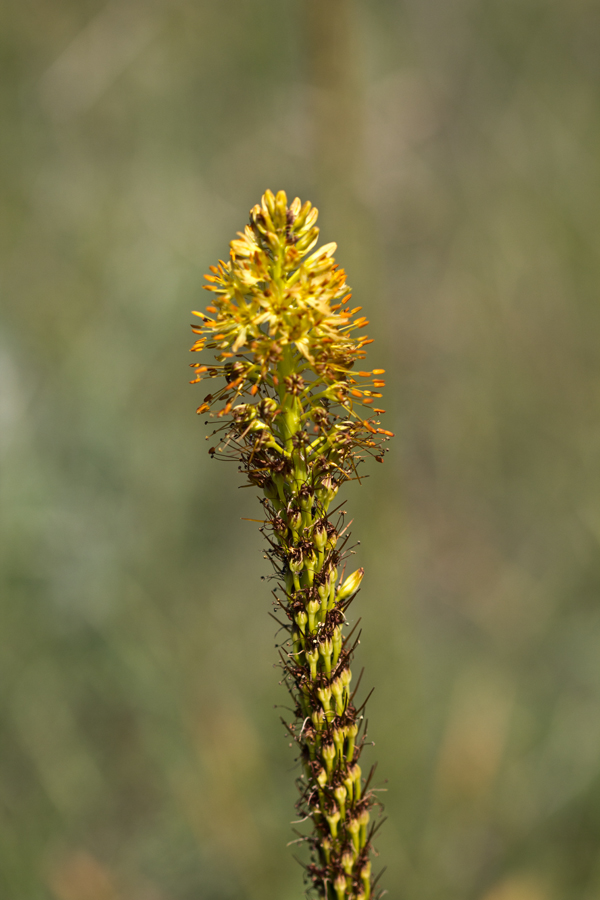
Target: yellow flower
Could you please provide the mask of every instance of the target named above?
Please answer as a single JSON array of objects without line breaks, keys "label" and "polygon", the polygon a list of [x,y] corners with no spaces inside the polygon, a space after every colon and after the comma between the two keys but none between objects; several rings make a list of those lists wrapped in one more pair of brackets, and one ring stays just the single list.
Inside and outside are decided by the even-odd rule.
[{"label": "yellow flower", "polygon": [[198,336],[191,351],[215,350],[215,365],[192,364],[196,374],[192,384],[206,379],[225,378],[223,385],[207,396],[197,410],[222,418],[231,414],[239,426],[240,399],[245,410],[270,400],[273,405],[270,421],[249,424],[237,435],[254,443],[257,432],[285,455],[290,449],[291,434],[310,429],[321,436],[314,451],[324,452],[354,446],[375,447],[383,433],[373,415],[380,415],[384,410],[369,408],[384,382],[372,376],[382,374],[382,370],[352,372],[356,362],[365,358],[364,348],[371,340],[361,333],[368,323],[364,317],[356,317],[362,308],[352,308],[345,273],[334,261],[335,243],[329,243],[310,253],[318,239],[317,211],[308,201],[303,204],[297,197],[288,207],[286,193],[267,191],[250,213],[250,223],[230,244],[230,260],[211,267],[206,287],[214,296],[205,312],[194,311],[200,322],[191,327]]}]

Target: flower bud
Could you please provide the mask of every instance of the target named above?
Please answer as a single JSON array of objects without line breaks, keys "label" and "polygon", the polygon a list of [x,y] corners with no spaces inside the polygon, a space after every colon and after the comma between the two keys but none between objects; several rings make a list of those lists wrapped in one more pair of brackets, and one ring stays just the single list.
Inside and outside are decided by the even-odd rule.
[{"label": "flower bud", "polygon": [[316,781],[322,789],[327,783],[327,773],[322,767],[316,777]]},{"label": "flower bud", "polygon": [[296,248],[299,253],[303,254],[311,249],[317,241],[319,232],[316,227],[307,231],[298,241],[296,245]]},{"label": "flower bud", "polygon": [[361,567],[349,576],[342,584],[338,590],[336,597],[337,601],[345,600],[356,592],[360,586],[364,575],[364,569]]},{"label": "flower bud", "polygon": [[325,856],[326,862],[329,863],[330,859],[331,850],[333,846],[330,836],[325,836],[321,839],[320,844],[321,848]]},{"label": "flower bud", "polygon": [[287,211],[287,197],[284,191],[280,190],[275,197],[274,212],[274,223],[280,228],[284,227],[286,223]]}]

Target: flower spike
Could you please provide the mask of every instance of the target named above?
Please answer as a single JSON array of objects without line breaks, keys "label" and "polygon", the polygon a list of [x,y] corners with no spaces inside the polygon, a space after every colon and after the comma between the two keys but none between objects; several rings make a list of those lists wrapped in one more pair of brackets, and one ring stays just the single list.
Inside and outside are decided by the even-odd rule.
[{"label": "flower spike", "polygon": [[353,371],[365,356],[367,318],[357,316],[362,307],[350,308],[351,294],[344,271],[334,262],[334,242],[313,250],[318,240],[317,209],[297,198],[288,206],[286,193],[267,191],[250,212],[250,223],[231,241],[229,259],[211,267],[205,287],[213,296],[205,311],[195,311],[193,352],[213,350],[214,362],[192,363],[195,383],[210,379],[214,384],[196,411],[216,421],[210,455],[237,461],[248,482],[261,488],[266,521],[262,528],[278,584],[274,602],[285,613],[288,637],[280,663],[293,701],[296,719],[285,727],[298,745],[304,773],[299,780],[299,818],[312,820],[313,832],[305,838],[311,849],[311,861],[305,870],[310,886],[322,900],[354,900],[371,895],[371,841],[367,827],[375,798],[364,784],[358,762],[367,735],[360,733],[363,715],[354,707],[350,666],[354,648],[343,635],[347,610],[360,588],[364,572],[360,568],[341,582],[339,569],[351,551],[345,549],[349,535],[343,525],[345,512],[329,509],[342,483],[358,478],[358,467],[368,453],[381,463],[391,432],[381,427],[382,410],[371,405],[381,394],[383,369]]}]

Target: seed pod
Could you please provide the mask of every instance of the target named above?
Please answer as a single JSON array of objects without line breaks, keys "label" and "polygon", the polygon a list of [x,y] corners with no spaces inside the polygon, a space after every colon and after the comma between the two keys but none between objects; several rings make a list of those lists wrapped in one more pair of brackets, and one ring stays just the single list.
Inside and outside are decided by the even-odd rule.
[{"label": "seed pod", "polygon": [[331,732],[334,743],[336,747],[337,752],[341,759],[343,755],[343,747],[345,738],[346,728],[334,727]]},{"label": "seed pod", "polygon": [[330,777],[333,766],[334,761],[336,757],[336,750],[334,744],[327,744],[322,747],[321,753],[327,772],[328,777]]},{"label": "seed pod", "polygon": [[370,814],[368,809],[364,808],[360,813],[358,817],[358,820],[360,824],[360,844],[361,848],[365,846],[366,842],[366,838],[367,826],[370,820]]},{"label": "seed pod", "polygon": [[316,680],[317,676],[317,665],[319,657],[319,651],[317,647],[311,650],[307,649],[305,653],[307,661],[309,662],[310,668],[310,675],[312,681]]},{"label": "seed pod", "polygon": [[309,632],[312,634],[315,630],[315,617],[318,613],[320,609],[320,604],[318,600],[313,599],[308,602],[306,607],[308,615],[309,627]]},{"label": "seed pod", "polygon": [[341,863],[345,873],[349,876],[351,875],[354,864],[355,854],[350,850],[346,850],[341,858]]},{"label": "seed pod", "polygon": [[[319,644],[319,654],[323,657],[326,675],[329,679],[331,676],[331,658],[333,650],[332,640],[326,637]],[[333,692],[333,685],[332,690]]]},{"label": "seed pod", "polygon": [[349,773],[351,776],[353,781],[353,785],[354,801],[356,802],[360,799],[361,795],[361,783],[362,773],[361,768],[357,763],[352,766]]},{"label": "seed pod", "polygon": [[317,496],[321,502],[325,507],[329,505],[335,496],[338,490],[338,487],[335,483],[332,478],[328,476],[322,480],[320,487],[316,491]]},{"label": "seed pod", "polygon": [[324,836],[321,841],[321,848],[325,857],[326,862],[329,863],[333,844],[329,836]]},{"label": "seed pod", "polygon": [[351,836],[354,848],[357,854],[360,850],[360,823],[357,818],[351,818],[348,820],[346,820],[346,828]]},{"label": "seed pod", "polygon": [[325,685],[327,686],[319,688],[317,692],[319,699],[322,703],[325,714],[328,719],[332,716],[329,715],[330,711],[330,706],[332,693],[330,685]]},{"label": "seed pod", "polygon": [[294,618],[297,625],[301,632],[304,636],[305,627],[308,621],[308,617],[306,613],[303,609],[299,609],[296,613]]},{"label": "seed pod", "polygon": [[322,708],[317,708],[312,712],[311,717],[312,721],[317,733],[321,731],[323,727],[327,720],[324,712]]},{"label": "seed pod", "polygon": [[336,666],[342,649],[343,644],[342,633],[340,628],[337,624],[333,631],[332,637],[333,653],[333,666]]},{"label": "seed pod", "polygon": [[346,877],[341,873],[336,876],[334,883],[334,887],[337,896],[337,900],[343,900],[346,896]]},{"label": "seed pod", "polygon": [[334,789],[334,796],[339,806],[341,818],[345,818],[345,810],[346,798],[347,794],[344,786],[340,785]]},{"label": "seed pod", "polygon": [[325,812],[325,817],[328,823],[332,839],[336,840],[338,828],[337,827],[340,820],[340,813],[339,809],[335,808],[330,813]]},{"label": "seed pod", "polygon": [[371,872],[372,868],[370,860],[367,860],[362,867],[360,872],[360,876],[363,883],[365,895],[366,898],[369,898],[370,894],[370,886]]},{"label": "seed pod", "polygon": [[322,519],[315,524],[313,531],[313,541],[314,545],[319,551],[323,550],[327,541],[327,531]]},{"label": "seed pod", "polygon": [[352,763],[354,755],[355,739],[358,732],[358,725],[354,722],[346,726],[346,733],[348,740],[348,746],[346,752],[346,759],[348,763]]},{"label": "seed pod", "polygon": [[296,548],[293,554],[289,557],[288,561],[288,565],[290,570],[293,574],[298,574],[302,571],[304,564],[303,556],[302,551],[298,548]]}]

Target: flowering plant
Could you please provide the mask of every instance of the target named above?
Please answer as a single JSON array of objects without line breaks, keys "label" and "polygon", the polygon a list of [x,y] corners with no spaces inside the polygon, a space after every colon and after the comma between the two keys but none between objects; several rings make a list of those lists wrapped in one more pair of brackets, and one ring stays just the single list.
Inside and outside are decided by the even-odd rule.
[{"label": "flowering plant", "polygon": [[318,240],[317,210],[296,198],[288,207],[286,194],[267,191],[250,213],[250,223],[230,245],[230,259],[212,267],[206,288],[213,293],[212,304],[194,314],[200,320],[191,328],[198,337],[192,351],[214,350],[214,363],[193,363],[194,383],[209,379],[218,382],[196,411],[216,419],[212,436],[218,438],[208,452],[214,457],[235,460],[250,483],[260,488],[266,518],[262,527],[277,582],[273,597],[290,638],[279,653],[285,681],[293,698],[296,721],[283,723],[299,749],[303,772],[298,781],[300,796],[296,807],[304,820],[312,820],[313,832],[298,839],[311,845],[311,861],[306,867],[307,879],[319,897],[329,900],[368,900],[372,893],[371,861],[372,839],[379,823],[370,821],[375,799],[369,776],[364,780],[359,761],[366,737],[363,708],[355,706],[350,664],[359,638],[345,632],[347,612],[363,580],[362,567],[346,577],[338,571],[350,553],[342,509],[330,507],[342,483],[359,478],[358,467],[367,453],[382,463],[385,443],[392,433],[380,427],[379,416],[386,412],[373,404],[381,397],[383,370],[354,371],[371,339],[361,334],[368,321],[348,305],[351,298],[343,270],[334,262],[335,243],[326,244],[308,256]]}]

